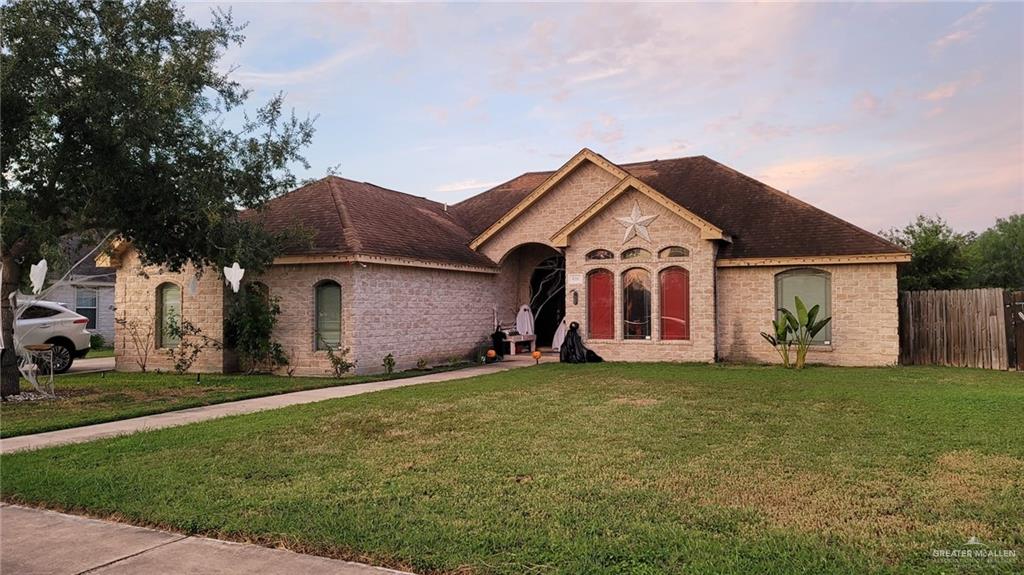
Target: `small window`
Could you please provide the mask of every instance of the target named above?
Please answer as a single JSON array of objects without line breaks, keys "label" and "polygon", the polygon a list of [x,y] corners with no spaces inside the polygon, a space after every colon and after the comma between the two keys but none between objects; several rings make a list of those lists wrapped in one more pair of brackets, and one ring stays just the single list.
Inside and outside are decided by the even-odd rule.
[{"label": "small window", "polygon": [[690,254],[687,248],[680,246],[672,246],[662,249],[659,253],[659,258],[663,259],[688,257]]},{"label": "small window", "polygon": [[[814,269],[794,269],[779,273],[775,276],[776,286],[776,309],[785,308],[796,314],[795,298],[799,297],[809,311],[814,305],[819,305],[820,309],[817,316],[818,321],[831,316],[831,300],[830,273]],[[812,343],[822,345],[830,345],[832,321],[813,338]],[[781,312],[776,312],[776,316],[781,317]]]},{"label": "small window", "polygon": [[94,288],[82,288],[76,288],[76,306],[75,311],[88,319],[87,329],[95,329],[97,326],[97,290]]},{"label": "small window", "polygon": [[590,252],[586,255],[586,260],[609,260],[614,258],[614,254],[610,251],[605,249],[597,249]]},{"label": "small window", "polygon": [[170,283],[160,284],[157,290],[157,325],[156,335],[158,348],[175,348],[180,342],[179,335],[173,327],[180,326],[181,312],[181,291],[179,286]]},{"label": "small window", "polygon": [[20,319],[39,319],[51,317],[62,313],[58,310],[40,306],[34,305],[27,308],[22,314]]},{"label": "small window", "polygon": [[323,281],[315,289],[315,350],[338,349],[341,344],[341,286],[334,281]]},{"label": "small window", "polygon": [[641,248],[632,248],[626,250],[622,252],[621,257],[624,260],[638,259],[647,258],[651,258],[651,252],[645,249]]},{"label": "small window", "polygon": [[622,288],[623,294],[623,335],[625,339],[651,339],[651,282],[649,272],[643,269],[631,269],[624,272]]}]

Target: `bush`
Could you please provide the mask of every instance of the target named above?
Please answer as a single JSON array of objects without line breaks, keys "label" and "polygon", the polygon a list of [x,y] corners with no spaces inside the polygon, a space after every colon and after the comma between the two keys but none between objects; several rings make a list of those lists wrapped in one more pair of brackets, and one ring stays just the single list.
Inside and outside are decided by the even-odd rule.
[{"label": "bush", "polygon": [[393,353],[388,353],[384,358],[382,364],[384,368],[385,375],[389,376],[393,373],[395,368],[396,362],[394,358]]},{"label": "bush", "polygon": [[327,355],[332,367],[332,375],[336,378],[342,378],[356,366],[356,361],[347,361],[347,356],[351,349],[347,348],[340,350],[328,346],[326,350]]},{"label": "bush", "polygon": [[90,347],[93,349],[105,348],[108,347],[104,337],[98,333],[92,333],[90,336]]},{"label": "bush", "polygon": [[273,340],[273,331],[280,313],[279,298],[271,298],[262,284],[254,283],[245,286],[231,306],[225,325],[225,344],[238,352],[241,365],[248,373],[267,372],[288,364],[288,357],[280,343]]}]

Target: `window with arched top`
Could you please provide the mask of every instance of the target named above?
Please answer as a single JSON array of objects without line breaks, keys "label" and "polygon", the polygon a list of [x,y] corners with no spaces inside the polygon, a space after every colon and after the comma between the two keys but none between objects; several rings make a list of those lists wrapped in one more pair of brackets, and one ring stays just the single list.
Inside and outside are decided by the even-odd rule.
[{"label": "window with arched top", "polygon": [[624,339],[651,339],[651,283],[650,274],[646,269],[634,268],[624,272],[622,276],[623,334]]},{"label": "window with arched top", "polygon": [[621,259],[626,260],[638,259],[651,258],[651,252],[643,248],[631,248],[622,252]]},{"label": "window with arched top", "polygon": [[326,280],[317,284],[315,288],[315,312],[314,341],[316,350],[336,349],[340,348],[342,331],[341,316],[342,303],[341,296],[341,287],[337,282]]},{"label": "window with arched top", "polygon": [[180,327],[182,303],[181,289],[178,285],[171,283],[164,283],[157,286],[156,297],[156,348],[175,348],[180,342]]},{"label": "window with arched top", "polygon": [[680,246],[669,246],[659,251],[659,259],[679,258],[688,257],[690,254],[687,248]]},{"label": "window with arched top", "polygon": [[674,266],[662,270],[659,274],[660,312],[660,336],[662,340],[690,340],[690,291],[688,271],[683,268]]},{"label": "window with arched top", "polygon": [[614,254],[610,251],[606,249],[595,249],[585,255],[587,260],[610,260],[614,258]]},{"label": "window with arched top", "polygon": [[[787,309],[795,315],[797,313],[795,301],[798,296],[809,311],[815,305],[821,306],[816,317],[820,320],[831,316],[831,274],[825,271],[811,268],[797,268],[778,273],[775,277],[775,286],[776,290],[775,309],[783,308]],[[832,326],[834,322],[830,322],[815,337],[811,342],[820,345],[829,345],[831,341]],[[776,312],[776,316],[781,318],[781,312]]]},{"label": "window with arched top", "polygon": [[587,314],[588,338],[593,339],[614,339],[614,275],[607,269],[598,269],[590,272],[587,277]]}]

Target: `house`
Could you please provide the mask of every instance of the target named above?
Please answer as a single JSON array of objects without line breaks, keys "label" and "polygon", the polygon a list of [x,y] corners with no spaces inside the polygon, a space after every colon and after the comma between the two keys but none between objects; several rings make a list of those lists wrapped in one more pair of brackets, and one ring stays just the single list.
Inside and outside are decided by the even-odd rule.
[{"label": "house", "polygon": [[[883,365],[897,363],[897,265],[911,256],[891,243],[704,156],[617,165],[585,148],[554,172],[529,172],[453,206],[332,175],[274,199],[262,211],[243,214],[276,231],[299,225],[311,233],[310,243],[279,257],[265,274],[245,280],[262,282],[279,301],[282,313],[274,336],[284,345],[296,374],[324,374],[329,368],[326,346],[348,347],[362,372],[379,370],[382,358],[391,352],[400,368],[472,352],[493,332],[495,318],[508,323],[524,303],[536,312],[538,343],[545,346],[562,317],[579,323],[587,345],[608,360],[712,362],[716,361],[775,362],[775,352],[760,336],[783,305],[791,308],[797,295],[810,304],[821,304],[834,321],[816,340],[808,361],[842,365]],[[112,256],[117,267],[117,309],[141,324],[156,323],[153,345],[162,347],[159,326],[168,310],[177,310],[208,333],[221,333],[225,308],[232,295],[218,274],[168,273],[149,267],[144,276],[137,256],[128,246]],[[136,369],[136,351],[125,334],[117,335],[117,369]],[[231,354],[206,349],[195,368],[218,372],[229,367]],[[166,352],[151,354],[150,367],[170,367]]]},{"label": "house", "polygon": [[98,266],[92,257],[87,257],[96,245],[77,237],[67,237],[61,244],[70,263],[80,263],[67,278],[60,281],[42,298],[59,304],[88,318],[87,331],[102,336],[106,345],[112,345],[115,339],[114,298],[116,269]]}]

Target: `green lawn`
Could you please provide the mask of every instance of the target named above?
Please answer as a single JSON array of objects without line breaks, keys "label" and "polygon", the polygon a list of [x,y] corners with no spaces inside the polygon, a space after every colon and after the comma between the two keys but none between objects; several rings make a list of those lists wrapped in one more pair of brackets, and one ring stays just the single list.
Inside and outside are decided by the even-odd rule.
[{"label": "green lawn", "polygon": [[[398,389],[83,444],[3,456],[2,499],[245,541],[431,573],[881,573],[1020,572],[1024,567],[1024,382],[1021,374],[940,368],[810,369],[800,372],[764,367],[611,364],[579,366],[551,364],[466,380]],[[932,557],[934,549],[959,549],[974,535],[991,550],[1014,549],[1017,559],[989,562],[973,559],[944,562]]]},{"label": "green lawn", "polygon": [[[382,375],[354,376],[341,379],[289,377],[261,375],[256,376],[204,374],[197,385],[195,375],[120,373],[119,372],[60,375],[54,383],[60,398],[52,401],[0,402],[0,437],[9,437],[110,421],[237,400],[316,388],[359,383],[384,379]],[[418,370],[393,374],[391,378],[423,375]],[[22,380],[22,389],[31,390],[29,384]]]},{"label": "green lawn", "polygon": [[114,357],[114,348],[91,348],[85,357],[88,359],[103,358]]}]

